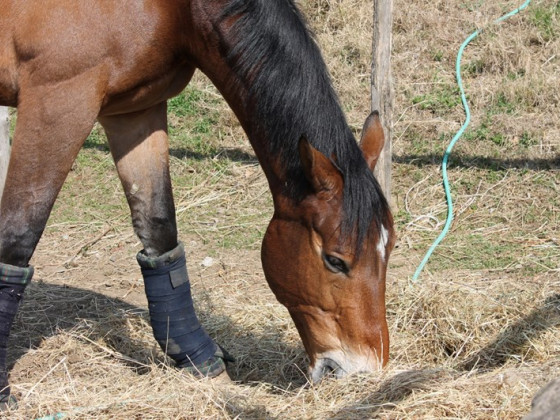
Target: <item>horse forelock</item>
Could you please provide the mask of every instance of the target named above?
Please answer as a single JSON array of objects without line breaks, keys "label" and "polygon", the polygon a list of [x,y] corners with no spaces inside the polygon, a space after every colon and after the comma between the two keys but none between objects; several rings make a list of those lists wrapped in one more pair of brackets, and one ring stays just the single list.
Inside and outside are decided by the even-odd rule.
[{"label": "horse forelock", "polygon": [[246,102],[255,124],[254,130],[264,135],[269,152],[278,156],[286,170],[288,193],[295,200],[302,200],[309,188],[299,157],[297,145],[301,136],[305,135],[312,145],[328,157],[334,156],[344,179],[343,211],[344,217],[341,227],[343,235],[354,238],[357,253],[374,222],[378,231],[388,223],[389,208],[378,184],[365,161],[342,111],[327,69],[318,47],[301,14],[292,0],[231,0],[223,12],[222,19],[235,18],[231,35],[236,42],[227,52],[227,58],[234,71],[248,88],[249,98]]}]

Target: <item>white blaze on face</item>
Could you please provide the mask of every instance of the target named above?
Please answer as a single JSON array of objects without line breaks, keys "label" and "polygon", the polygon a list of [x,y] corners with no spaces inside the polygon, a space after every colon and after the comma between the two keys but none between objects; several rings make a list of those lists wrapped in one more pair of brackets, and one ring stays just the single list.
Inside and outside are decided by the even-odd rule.
[{"label": "white blaze on face", "polygon": [[386,247],[388,242],[389,236],[388,230],[383,226],[381,226],[380,232],[380,236],[377,245],[377,250],[382,260],[385,261],[386,253]]}]

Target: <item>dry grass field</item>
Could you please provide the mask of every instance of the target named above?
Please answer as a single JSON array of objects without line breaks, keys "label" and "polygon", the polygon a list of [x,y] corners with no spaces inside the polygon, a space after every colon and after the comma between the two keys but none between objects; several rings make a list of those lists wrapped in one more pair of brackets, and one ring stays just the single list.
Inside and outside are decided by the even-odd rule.
[{"label": "dry grass field", "polygon": [[[140,273],[134,257],[141,247],[130,226],[128,211],[101,128],[94,128],[62,191],[33,260],[37,271],[10,339],[12,391],[19,397],[19,409],[5,414],[7,418],[146,419],[236,418],[248,419],[518,419],[528,412],[534,392],[560,373],[560,4],[557,0],[533,0],[528,9],[498,26],[491,21],[522,4],[522,0],[394,0],[393,65],[394,86],[393,207],[399,240],[390,262],[387,284],[388,317],[392,342],[390,364],[380,373],[307,385],[305,352],[287,311],[273,298],[260,268],[259,244],[273,209],[265,178],[235,117],[208,80],[199,73],[182,95],[170,101],[172,171],[181,237],[187,248],[193,294],[204,326],[238,361],[230,368],[235,385],[196,381],[171,368],[152,337]],[[372,6],[369,0],[300,0],[300,4],[317,37],[350,123],[358,135],[369,108]],[[423,255],[444,224],[446,209],[439,166],[444,149],[465,118],[454,80],[455,55],[462,41],[476,28],[486,29],[465,51],[462,74],[472,110],[472,123],[451,156],[449,172],[457,214],[452,229],[415,285],[410,280]]]}]

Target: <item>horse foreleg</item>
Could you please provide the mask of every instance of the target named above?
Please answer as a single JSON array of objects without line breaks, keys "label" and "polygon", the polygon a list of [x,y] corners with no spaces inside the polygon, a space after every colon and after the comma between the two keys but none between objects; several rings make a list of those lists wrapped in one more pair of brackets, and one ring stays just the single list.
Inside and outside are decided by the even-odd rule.
[{"label": "horse foreleg", "polygon": [[185,254],[182,244],[178,243],[175,213],[169,170],[166,105],[162,103],[153,108],[132,114],[99,118],[108,136],[111,151],[129,204],[134,228],[144,247],[137,257],[144,279],[146,295],[148,300],[151,323],[154,335],[163,350],[176,362],[178,367],[183,368],[198,376],[217,376],[225,370],[225,360],[229,360],[201,326],[194,309],[187,272]]},{"label": "horse foreleg", "polygon": [[0,205],[0,405],[6,405],[11,401],[6,368],[6,354],[8,337],[25,288],[31,279],[34,270],[28,264],[43,231],[56,197],[83,142],[91,130],[100,107],[101,90],[97,88],[99,79],[90,74],[76,77],[69,81],[57,83],[55,88],[48,85],[22,89],[19,95],[18,116],[6,181]]},{"label": "horse foreleg", "polygon": [[120,179],[131,211],[133,227],[144,247],[144,253],[148,256],[158,256],[177,246],[177,232],[174,205],[168,166],[168,146],[166,120],[166,104],[162,103],[151,109],[130,114],[98,118],[105,130]]}]

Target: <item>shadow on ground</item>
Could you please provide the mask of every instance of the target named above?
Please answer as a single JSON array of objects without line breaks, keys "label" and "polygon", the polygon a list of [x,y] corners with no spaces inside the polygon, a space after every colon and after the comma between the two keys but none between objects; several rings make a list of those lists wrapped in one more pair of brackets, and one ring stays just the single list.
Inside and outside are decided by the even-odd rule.
[{"label": "shadow on ground", "polygon": [[[482,156],[451,154],[449,161],[449,167],[477,168],[487,170],[529,169],[530,170],[556,170],[560,169],[560,156],[555,158],[547,159],[505,159]],[[394,155],[392,158],[394,163],[414,165],[419,167],[432,166],[440,166],[443,158],[443,154],[405,154],[401,155]]]},{"label": "shadow on ground", "polygon": [[441,369],[421,369],[417,370],[411,370],[402,372],[382,382],[376,390],[369,396],[342,409],[329,418],[335,420],[341,420],[351,418],[375,418],[379,414],[381,410],[389,410],[403,401],[413,393],[417,391],[427,390],[431,387],[435,387],[438,382],[447,381],[452,380],[452,372]]},{"label": "shadow on ground", "polygon": [[375,418],[383,410],[389,410],[408,398],[412,393],[433,388],[441,388],[441,383],[450,381],[474,369],[481,374],[500,368],[509,360],[513,358],[517,360],[527,353],[527,348],[533,340],[551,328],[560,327],[560,294],[550,295],[538,308],[532,311],[526,316],[513,323],[488,344],[453,369],[445,369],[429,368],[402,372],[382,382],[376,390],[366,398],[351,404],[336,413],[330,419],[337,420],[352,418]]},{"label": "shadow on ground", "polygon": [[228,160],[232,162],[245,163],[258,163],[256,156],[252,153],[248,153],[244,150],[239,148],[220,148],[214,153],[203,153],[186,148],[171,148],[168,153],[174,157],[180,159],[184,159],[188,158],[201,161],[206,160],[217,159]]},{"label": "shadow on ground", "polygon": [[[171,147],[169,150],[169,155],[179,159],[188,159],[186,158],[197,160],[222,159],[234,162],[247,163],[258,163],[258,161],[255,154],[240,148],[234,148],[220,147],[207,152],[201,152],[188,147]],[[94,149],[109,154],[110,150],[108,145],[106,142],[100,143],[88,140],[86,140],[83,146],[84,149]]]},{"label": "shadow on ground", "polygon": [[526,316],[511,324],[491,342],[459,365],[456,370],[462,370],[469,371],[473,369],[477,369],[483,371],[491,370],[502,366],[509,360],[513,358],[520,358],[527,353],[529,344],[540,335],[549,329],[560,326],[560,294],[548,296],[541,306],[533,310]]},{"label": "shadow on ground", "polygon": [[[157,345],[151,334],[147,310],[130,304],[122,300],[88,290],[72,287],[55,285],[38,281],[32,283],[26,291],[24,301],[13,328],[9,343],[8,364],[9,368],[30,349],[38,348],[44,340],[62,333],[68,333],[84,341],[93,342],[100,340],[135,372],[142,374],[147,371],[146,365],[165,361],[161,353],[154,358],[154,349]],[[283,333],[269,330],[264,337],[242,329],[224,315],[217,315],[199,311],[199,317],[203,325],[208,325],[207,332],[236,357],[237,362],[228,368],[235,380],[247,384],[256,384],[267,383],[280,389],[286,389],[303,384],[307,381],[302,373],[304,362],[303,349],[298,346],[291,346],[282,341]],[[286,355],[291,355],[294,363],[286,364]],[[132,322],[134,334],[130,334]]]}]

